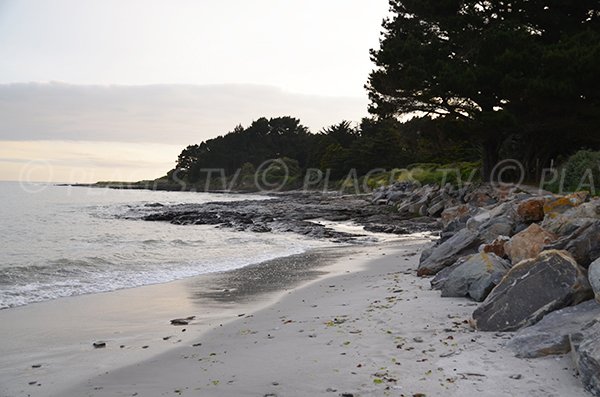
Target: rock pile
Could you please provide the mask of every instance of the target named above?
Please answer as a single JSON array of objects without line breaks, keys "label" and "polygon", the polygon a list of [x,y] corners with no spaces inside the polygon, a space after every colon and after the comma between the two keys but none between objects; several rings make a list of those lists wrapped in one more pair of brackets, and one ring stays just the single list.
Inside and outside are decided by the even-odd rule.
[{"label": "rock pile", "polygon": [[443,187],[419,186],[403,183],[374,191],[373,199],[375,203],[395,206],[398,212],[440,218],[442,228],[439,241],[422,253],[417,273],[421,276],[435,276],[431,283],[432,287],[441,291],[442,296],[467,297],[482,303],[473,313],[472,323],[478,330],[499,332],[518,331],[508,346],[519,356],[528,358],[572,352],[581,379],[586,389],[596,396],[600,396],[600,284],[600,198],[592,198],[585,192],[561,195],[525,191],[514,187],[497,189],[490,185],[457,189],[447,185]]}]

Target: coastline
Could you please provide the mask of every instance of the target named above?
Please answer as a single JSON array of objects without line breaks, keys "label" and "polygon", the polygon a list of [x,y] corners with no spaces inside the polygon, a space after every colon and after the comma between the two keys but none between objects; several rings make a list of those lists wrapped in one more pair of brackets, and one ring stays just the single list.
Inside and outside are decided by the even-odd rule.
[{"label": "coastline", "polygon": [[[275,302],[288,291],[337,274],[345,270],[338,266],[341,258],[348,258],[361,252],[378,250],[379,245],[365,246],[347,246],[313,249],[304,253],[275,259],[226,272],[206,274],[170,282],[100,293],[61,298],[8,309],[0,310],[0,333],[4,336],[0,342],[0,396],[35,396],[62,395],[63,390],[87,378],[104,372],[108,369],[115,369],[147,360],[184,344],[190,344],[206,331],[236,319],[242,313],[251,313]],[[170,319],[196,316],[189,326],[177,327],[170,324]],[[107,348],[96,349],[91,345],[97,341],[107,342]]]},{"label": "coastline", "polygon": [[[23,393],[6,395],[105,396],[128,395],[150,396],[169,395],[195,395],[228,396],[234,395],[287,396],[321,395],[325,396],[414,395],[475,395],[586,396],[574,374],[573,365],[567,356],[530,360],[518,359],[503,347],[511,334],[475,332],[467,323],[475,303],[459,298],[440,299],[438,292],[429,289],[429,279],[414,276],[419,254],[428,243],[422,240],[358,248],[355,252],[341,254],[326,266],[318,268],[318,277],[298,282],[294,287],[270,294],[258,305],[231,304],[220,316],[199,326],[195,323],[184,333],[170,325],[165,328],[187,337],[178,344],[154,339],[146,351],[133,343],[123,350],[109,346],[105,349],[93,349],[88,344],[80,355],[91,360],[114,358],[114,362],[87,373],[79,369],[63,387],[50,383],[34,386],[25,383],[52,368],[26,369],[18,381]],[[172,315],[195,314],[182,307],[175,314],[170,303]],[[151,309],[156,318],[161,317],[160,310]],[[168,346],[160,351],[155,347],[162,343]],[[43,382],[53,382],[51,376]],[[58,377],[63,369],[52,376]]]}]

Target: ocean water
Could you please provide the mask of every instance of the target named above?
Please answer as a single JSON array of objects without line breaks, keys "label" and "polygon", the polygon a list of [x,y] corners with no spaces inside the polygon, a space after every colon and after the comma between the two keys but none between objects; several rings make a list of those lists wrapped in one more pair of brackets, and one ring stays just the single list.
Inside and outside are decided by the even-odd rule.
[{"label": "ocean water", "polygon": [[230,270],[278,257],[301,253],[311,248],[331,244],[291,234],[241,232],[204,225],[177,226],[164,222],[149,222],[138,219],[145,214],[156,210],[156,204],[196,203],[266,198],[266,197],[183,192],[162,192],[135,190],[120,190],[64,186],[21,184],[17,182],[0,182],[0,309],[8,308],[68,296],[109,291],[118,289],[165,282],[206,273]]}]

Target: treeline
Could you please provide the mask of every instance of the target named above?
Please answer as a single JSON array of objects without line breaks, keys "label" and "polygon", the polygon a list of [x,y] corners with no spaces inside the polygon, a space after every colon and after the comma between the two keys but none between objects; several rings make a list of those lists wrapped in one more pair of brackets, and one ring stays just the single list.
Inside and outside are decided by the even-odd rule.
[{"label": "treeline", "polygon": [[409,114],[434,115],[456,125],[458,129],[480,147],[485,176],[489,176],[495,164],[503,158],[514,158],[522,163],[530,180],[538,180],[544,170],[581,148],[600,148],[600,2],[593,0],[522,0],[500,1],[458,0],[390,0],[391,17],[384,21],[381,47],[370,53],[376,67],[370,75],[367,86],[371,102],[370,111],[381,117],[391,117]]},{"label": "treeline", "polygon": [[547,170],[563,163],[570,156],[582,149],[600,150],[600,2],[585,0],[519,0],[509,1],[449,0],[390,0],[390,17],[384,21],[380,48],[370,52],[375,67],[367,80],[371,116],[354,125],[344,121],[313,134],[296,119],[290,117],[260,118],[247,127],[239,126],[227,134],[186,148],[180,155],[175,169],[168,174],[170,178],[192,183],[201,182],[205,169],[222,168],[230,175],[242,167],[247,173],[268,159],[287,158],[299,170],[314,168],[329,170],[331,179],[342,178],[354,169],[359,176],[376,168],[391,169],[405,167],[413,163],[449,163],[459,161],[481,161],[482,177],[487,180],[500,160],[508,158],[518,160],[523,166],[526,182],[538,182]]},{"label": "treeline", "polygon": [[357,125],[344,121],[323,129],[317,133],[311,133],[298,119],[290,117],[260,118],[247,127],[238,126],[227,134],[185,148],[178,157],[176,167],[168,173],[170,178],[193,184],[203,184],[208,177],[214,178],[218,169],[222,169],[227,177],[231,177],[241,169],[245,177],[266,161],[278,158],[290,160],[293,169],[301,173],[309,169],[318,169],[326,172],[331,180],[342,180],[353,170],[358,175],[363,175],[374,169],[390,170],[405,167],[417,162],[449,163],[455,161],[475,161],[480,157],[477,148],[469,143],[465,137],[441,120],[421,118],[402,123],[394,119],[378,119],[365,118]]}]

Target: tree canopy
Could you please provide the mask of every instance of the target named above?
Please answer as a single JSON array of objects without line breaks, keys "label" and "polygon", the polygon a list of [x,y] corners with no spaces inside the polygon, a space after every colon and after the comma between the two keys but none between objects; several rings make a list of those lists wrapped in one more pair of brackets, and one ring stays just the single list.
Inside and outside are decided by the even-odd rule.
[{"label": "tree canopy", "polygon": [[600,139],[598,117],[600,78],[600,2],[585,0],[524,0],[502,1],[428,0],[390,0],[392,17],[385,21],[381,48],[370,53],[377,68],[370,74],[367,86],[371,102],[370,111],[382,118],[411,115],[417,117],[434,117],[454,122],[481,147],[486,175],[501,154],[503,146],[519,143],[521,149],[518,153],[533,175],[551,158],[583,146],[597,146]]}]

